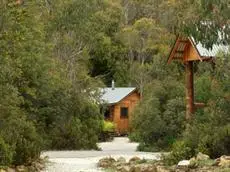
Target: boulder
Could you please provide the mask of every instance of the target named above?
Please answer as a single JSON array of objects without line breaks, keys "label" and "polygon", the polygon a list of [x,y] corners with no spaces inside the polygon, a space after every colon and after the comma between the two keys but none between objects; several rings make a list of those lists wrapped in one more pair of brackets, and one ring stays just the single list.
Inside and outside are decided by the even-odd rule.
[{"label": "boulder", "polygon": [[16,169],[17,172],[23,172],[27,171],[26,167],[22,165],[21,166],[17,166]]},{"label": "boulder", "polygon": [[219,159],[219,161],[218,165],[222,167],[230,167],[230,156],[223,155],[223,157],[222,155]]},{"label": "boulder", "polygon": [[107,168],[112,166],[114,162],[115,163],[116,162],[114,158],[108,157],[110,158],[106,158],[100,159],[97,165],[99,166],[97,167]]},{"label": "boulder", "polygon": [[126,163],[126,159],[123,157],[119,157],[117,160],[117,162],[124,163]]},{"label": "boulder", "polygon": [[129,161],[129,163],[134,163],[132,162],[140,161],[142,159],[136,156],[134,157],[132,157]]},{"label": "boulder", "polygon": [[132,165],[130,168],[129,172],[140,172],[140,167],[136,165]]},{"label": "boulder", "polygon": [[198,162],[195,157],[192,158],[188,161],[190,161],[189,168],[197,168],[199,166]]},{"label": "boulder", "polygon": [[156,166],[156,171],[159,172],[170,172],[171,170],[170,169],[166,169],[166,167],[162,166]]},{"label": "boulder", "polygon": [[184,160],[180,161],[177,165],[179,167],[188,167],[190,164],[190,160]]},{"label": "boulder", "polygon": [[130,171],[130,167],[125,165],[126,166],[121,166],[116,168],[116,171],[121,172],[129,172]]},{"label": "boulder", "polygon": [[12,168],[7,168],[7,172],[16,172],[16,170]]},{"label": "boulder", "polygon": [[196,157],[196,160],[201,161],[209,160],[211,158],[209,156],[200,152],[199,152]]},{"label": "boulder", "polygon": [[36,163],[35,167],[37,170],[38,171],[43,171],[41,170],[45,169],[45,165],[41,163]]},{"label": "boulder", "polygon": [[121,162],[117,161],[112,164],[112,168],[119,169],[121,167],[126,165],[126,163]]},{"label": "boulder", "polygon": [[139,164],[135,165],[131,167],[129,172],[157,172],[157,170],[155,166],[151,164]]}]

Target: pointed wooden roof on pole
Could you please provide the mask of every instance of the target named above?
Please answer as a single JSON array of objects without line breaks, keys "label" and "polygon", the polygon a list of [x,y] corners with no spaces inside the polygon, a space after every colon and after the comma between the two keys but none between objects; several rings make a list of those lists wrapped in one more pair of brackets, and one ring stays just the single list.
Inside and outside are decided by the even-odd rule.
[{"label": "pointed wooden roof on pole", "polygon": [[193,62],[196,61],[207,61],[212,60],[213,57],[216,57],[219,51],[228,52],[229,50],[228,46],[214,44],[211,49],[208,49],[204,47],[200,42],[196,43],[194,39],[191,37],[182,37],[178,36],[168,58],[167,63],[169,64],[173,60],[179,60],[183,62],[185,67],[185,74],[186,82],[185,86],[186,90],[186,119],[189,120],[191,119],[194,113],[196,108],[205,106],[204,105],[204,103],[195,103],[194,100],[194,79]]},{"label": "pointed wooden roof on pole", "polygon": [[193,37],[182,37],[178,36],[172,49],[167,62],[168,64],[171,63],[172,60],[180,60],[184,62],[184,63],[188,61],[205,61],[209,60],[214,57],[216,57],[219,51],[228,52],[229,50],[228,46],[221,44],[214,44],[211,49],[208,49],[203,46],[200,42],[196,43]]}]

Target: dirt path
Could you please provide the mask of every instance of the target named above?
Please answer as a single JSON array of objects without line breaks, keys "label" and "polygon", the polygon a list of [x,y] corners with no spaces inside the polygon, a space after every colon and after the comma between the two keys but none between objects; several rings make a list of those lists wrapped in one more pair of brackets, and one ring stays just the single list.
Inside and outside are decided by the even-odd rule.
[{"label": "dirt path", "polygon": [[41,155],[44,156],[48,156],[49,158],[50,163],[47,164],[47,168],[43,171],[46,172],[99,172],[103,170],[96,168],[96,164],[101,158],[110,156],[116,158],[123,157],[127,159],[128,161],[132,156],[137,156],[141,158],[152,159],[158,159],[160,155],[159,153],[136,152],[136,149],[138,145],[138,143],[130,143],[127,137],[117,137],[111,142],[98,143],[98,146],[103,150],[101,151],[51,151],[45,152]]}]

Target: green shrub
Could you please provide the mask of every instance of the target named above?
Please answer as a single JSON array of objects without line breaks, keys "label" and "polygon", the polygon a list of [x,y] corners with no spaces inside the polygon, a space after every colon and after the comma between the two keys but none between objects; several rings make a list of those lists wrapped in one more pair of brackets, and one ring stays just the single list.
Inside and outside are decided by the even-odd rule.
[{"label": "green shrub", "polygon": [[137,149],[138,151],[151,152],[159,152],[160,150],[158,146],[159,145],[153,144],[146,144],[142,142],[138,145]]},{"label": "green shrub", "polygon": [[[203,152],[209,155],[210,157],[215,158],[219,157],[223,155],[229,155],[230,153],[230,125],[225,125],[227,126],[214,127],[216,128],[211,127],[207,127],[209,130],[202,134],[201,135],[197,150],[198,149],[201,152]],[[213,131],[214,129],[214,133]]]},{"label": "green shrub", "polygon": [[6,119],[6,120],[1,132],[2,136],[7,144],[10,145],[9,149],[13,152],[12,163],[15,165],[19,165],[29,163],[39,158],[41,150],[41,140],[34,127],[33,123],[29,122],[23,117],[11,117],[10,119]]},{"label": "green shrub", "polygon": [[227,155],[230,154],[230,125],[220,126],[214,126],[209,123],[205,123],[200,124],[200,123],[195,122],[191,125],[188,125],[186,130],[183,135],[183,137],[181,141],[177,141],[174,143],[170,154],[164,158],[167,163],[172,164],[179,163],[177,162],[184,159],[188,159],[195,156],[198,152],[201,152],[206,154],[215,159],[223,155]]},{"label": "green shrub", "polygon": [[177,141],[173,144],[172,149],[172,150],[169,155],[164,156],[164,159],[167,164],[171,165],[176,164],[180,161],[185,159],[189,159],[194,155],[192,149],[186,145],[187,144],[183,141]]},{"label": "green shrub", "polygon": [[103,132],[114,132],[116,127],[114,123],[109,121],[105,121],[104,119],[103,124],[103,130],[102,128]]},{"label": "green shrub", "polygon": [[99,139],[101,141],[109,141],[113,140],[114,134],[113,136],[113,132],[115,132],[116,127],[115,123],[108,121],[103,120],[102,123],[102,130],[100,134]]},{"label": "green shrub", "polygon": [[69,150],[90,149],[98,149],[97,144],[99,135],[102,129],[102,116],[100,112],[99,106],[91,101],[92,100],[87,99],[87,95],[82,95],[81,97],[75,93],[74,92],[68,100],[71,106],[67,105],[66,111],[64,111],[65,114],[56,119],[53,123],[48,132],[48,136],[50,136],[50,142],[49,149]]},{"label": "green shrub", "polygon": [[1,136],[0,139],[0,166],[7,166],[11,164],[12,162],[13,157],[13,153],[12,150],[11,150],[9,145],[5,143],[5,142]]},{"label": "green shrub", "polygon": [[130,141],[134,142],[138,142],[140,139],[139,133],[135,132],[131,132],[131,134],[130,132],[128,136],[130,140]]},{"label": "green shrub", "polygon": [[51,132],[52,142],[52,149],[66,150],[66,149],[70,150],[83,149],[97,149],[96,143],[98,139],[97,134],[97,129],[96,131],[94,127],[93,124],[91,129],[89,124],[82,123],[78,118],[71,117],[69,120],[60,122]]},{"label": "green shrub", "polygon": [[176,90],[179,92],[173,92],[176,91],[172,89],[168,89],[168,87],[174,87],[177,83],[177,85],[181,85],[178,82],[174,81],[170,84],[169,83],[165,84],[164,82],[156,81],[151,87],[146,89],[144,96],[142,100],[135,109],[133,115],[131,126],[132,129],[131,138],[134,137],[135,141],[139,141],[140,143],[138,149],[142,151],[155,151],[168,150],[168,149],[182,133],[184,128],[184,100],[180,95],[182,90]]},{"label": "green shrub", "polygon": [[87,141],[82,139],[84,138],[81,138],[82,133],[81,129],[82,125],[79,119],[77,118],[72,118],[67,121],[63,121],[52,130],[52,145],[53,149],[79,149],[85,144],[83,143]]}]

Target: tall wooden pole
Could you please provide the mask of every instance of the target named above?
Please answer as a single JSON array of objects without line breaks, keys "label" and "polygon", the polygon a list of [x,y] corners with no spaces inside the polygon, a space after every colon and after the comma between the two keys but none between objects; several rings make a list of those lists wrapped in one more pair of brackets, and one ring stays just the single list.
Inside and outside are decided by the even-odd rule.
[{"label": "tall wooden pole", "polygon": [[192,114],[194,113],[194,86],[193,69],[193,63],[192,61],[188,61],[186,62],[185,63],[185,68],[186,74],[185,72],[186,78],[186,119],[189,120],[192,118]]}]

